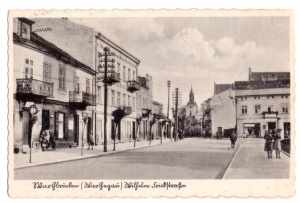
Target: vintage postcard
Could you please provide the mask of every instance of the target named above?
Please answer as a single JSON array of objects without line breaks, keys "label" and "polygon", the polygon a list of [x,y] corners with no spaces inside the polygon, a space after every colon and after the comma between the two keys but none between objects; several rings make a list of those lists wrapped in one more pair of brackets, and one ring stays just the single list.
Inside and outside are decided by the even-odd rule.
[{"label": "vintage postcard", "polygon": [[8,12],[9,30],[9,118],[8,193],[11,198],[124,197],[289,197],[295,196],[295,77],[294,12],[290,10],[94,10],[87,11],[59,10],[21,11]]}]

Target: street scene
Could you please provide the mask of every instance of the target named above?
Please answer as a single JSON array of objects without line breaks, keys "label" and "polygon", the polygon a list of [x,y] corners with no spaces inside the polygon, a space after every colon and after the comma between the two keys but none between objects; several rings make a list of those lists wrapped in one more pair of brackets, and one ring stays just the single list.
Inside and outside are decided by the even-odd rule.
[{"label": "street scene", "polygon": [[290,80],[293,76],[290,69],[290,17],[190,17],[96,18],[71,18],[67,17],[55,18],[21,17],[13,18],[13,32],[11,40],[13,45],[13,74],[12,78],[13,93],[10,99],[13,109],[13,150],[13,180],[70,180],[177,179],[290,179],[291,134],[293,126],[291,116],[293,108]]}]

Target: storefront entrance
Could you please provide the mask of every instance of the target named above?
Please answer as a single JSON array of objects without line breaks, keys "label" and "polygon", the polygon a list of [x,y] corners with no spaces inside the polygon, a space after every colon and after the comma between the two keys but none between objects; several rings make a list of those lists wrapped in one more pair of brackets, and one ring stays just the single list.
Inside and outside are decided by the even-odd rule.
[{"label": "storefront entrance", "polygon": [[276,122],[268,122],[268,129],[274,130],[275,128],[276,130]]},{"label": "storefront entrance", "polygon": [[261,137],[260,128],[260,123],[252,123],[250,124],[244,124],[244,131],[247,135],[247,138],[259,138]]}]

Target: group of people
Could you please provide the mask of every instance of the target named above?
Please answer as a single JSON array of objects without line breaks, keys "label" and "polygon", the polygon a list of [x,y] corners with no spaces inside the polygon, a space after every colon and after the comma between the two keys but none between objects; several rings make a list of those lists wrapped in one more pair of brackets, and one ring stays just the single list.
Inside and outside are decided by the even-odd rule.
[{"label": "group of people", "polygon": [[275,130],[270,129],[267,131],[266,129],[264,137],[265,141],[266,140],[265,144],[264,151],[266,151],[268,155],[268,158],[272,158],[272,153],[274,149],[276,152],[276,158],[280,158],[281,142],[281,133],[280,135],[281,129],[273,129]]},{"label": "group of people", "polygon": [[39,141],[41,145],[42,151],[46,151],[48,148],[52,147],[53,150],[55,150],[56,146],[56,142],[55,142],[53,133],[47,128],[43,129],[42,129],[40,133]]}]

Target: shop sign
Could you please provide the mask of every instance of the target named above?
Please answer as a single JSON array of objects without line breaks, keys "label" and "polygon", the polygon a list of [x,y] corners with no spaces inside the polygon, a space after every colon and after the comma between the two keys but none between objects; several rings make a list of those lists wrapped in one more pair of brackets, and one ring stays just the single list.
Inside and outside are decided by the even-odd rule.
[{"label": "shop sign", "polygon": [[277,114],[275,113],[271,113],[273,114],[265,114],[265,118],[276,118],[277,116]]},{"label": "shop sign", "polygon": [[35,106],[37,105],[31,105],[30,108],[30,113],[33,115],[37,114],[38,110],[39,109]]}]

